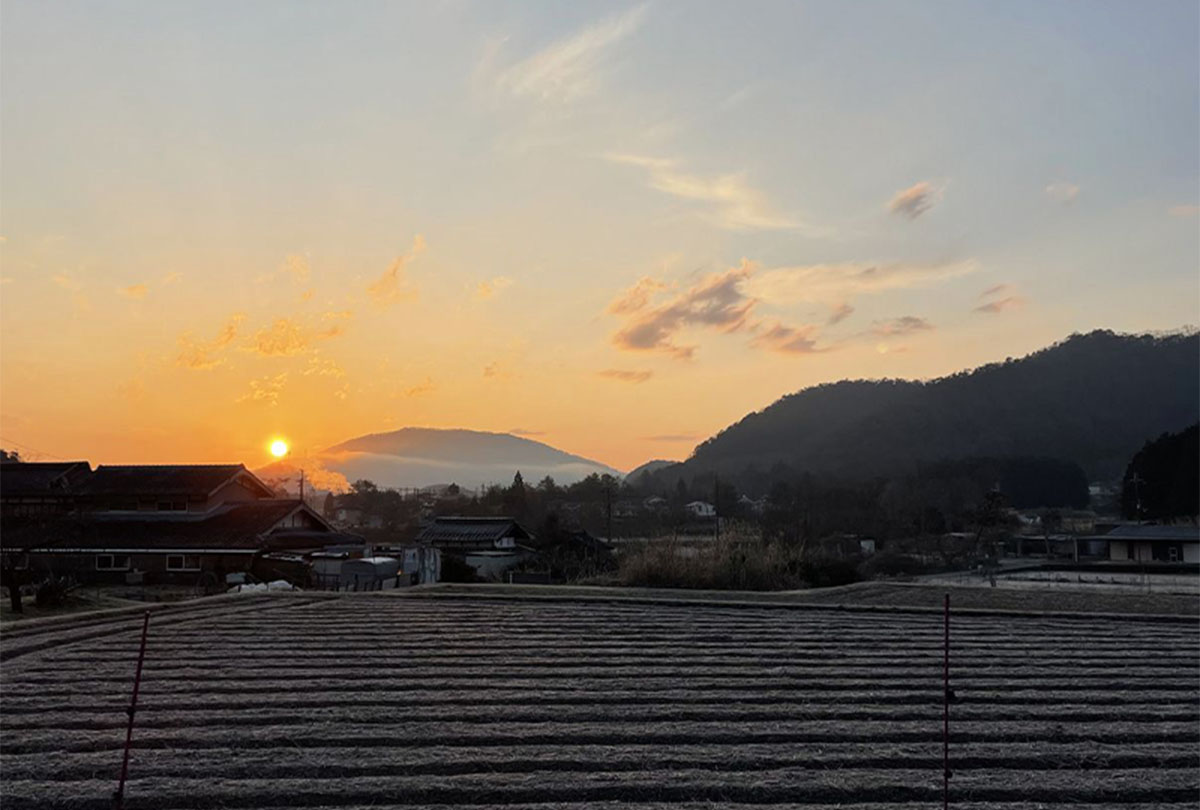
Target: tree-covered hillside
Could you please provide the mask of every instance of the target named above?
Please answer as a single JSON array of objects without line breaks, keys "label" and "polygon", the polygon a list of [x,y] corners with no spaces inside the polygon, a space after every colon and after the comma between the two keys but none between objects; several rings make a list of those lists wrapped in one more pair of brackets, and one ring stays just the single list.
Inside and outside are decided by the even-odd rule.
[{"label": "tree-covered hillside", "polygon": [[1073,460],[1093,479],[1119,479],[1130,456],[1150,437],[1194,423],[1199,408],[1200,343],[1196,331],[1166,335],[1119,335],[1107,330],[1072,337],[1024,358],[1008,360],[926,382],[895,380],[838,382],[802,390],[740,420],[698,446],[685,463],[660,472],[672,480],[714,472],[737,479],[781,464],[792,470],[827,474],[850,479],[913,473],[921,463],[963,458],[1024,456]]}]

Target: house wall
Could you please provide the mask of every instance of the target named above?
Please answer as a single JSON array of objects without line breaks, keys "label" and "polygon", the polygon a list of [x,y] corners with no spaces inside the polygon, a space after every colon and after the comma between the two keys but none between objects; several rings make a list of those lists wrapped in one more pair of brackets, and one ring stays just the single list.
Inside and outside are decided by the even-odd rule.
[{"label": "house wall", "polygon": [[1184,562],[1193,563],[1200,563],[1200,543],[1185,543],[1183,546],[1183,558]]},{"label": "house wall", "polygon": [[1113,540],[1109,542],[1109,559],[1116,561],[1126,561],[1130,558],[1128,545],[1126,541]]},{"label": "house wall", "polygon": [[167,553],[155,552],[129,554],[130,566],[128,570],[119,571],[97,570],[97,553],[43,553],[30,555],[30,568],[34,577],[51,573],[57,576],[71,575],[84,584],[125,584],[127,573],[142,571],[146,585],[162,584],[194,585],[204,572],[210,572],[222,581],[225,574],[249,570],[255,555],[249,554],[199,554],[199,571],[167,571]]}]

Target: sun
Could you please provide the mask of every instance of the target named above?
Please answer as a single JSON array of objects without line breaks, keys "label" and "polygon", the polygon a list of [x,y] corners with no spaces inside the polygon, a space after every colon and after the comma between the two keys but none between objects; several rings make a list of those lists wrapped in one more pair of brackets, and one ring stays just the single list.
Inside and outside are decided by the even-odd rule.
[{"label": "sun", "polygon": [[270,451],[273,456],[277,458],[281,458],[288,454],[289,447],[287,442],[281,439],[276,439],[271,442],[270,447]]}]

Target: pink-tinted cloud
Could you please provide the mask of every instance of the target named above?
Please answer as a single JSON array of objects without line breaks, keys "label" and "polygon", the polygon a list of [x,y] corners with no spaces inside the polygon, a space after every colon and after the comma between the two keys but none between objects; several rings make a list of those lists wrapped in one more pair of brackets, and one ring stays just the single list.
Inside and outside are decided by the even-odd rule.
[{"label": "pink-tinted cloud", "polygon": [[940,192],[930,183],[926,181],[921,181],[906,189],[897,192],[888,204],[888,208],[892,213],[902,215],[911,219],[915,219],[931,209],[937,202]]},{"label": "pink-tinted cloud", "polygon": [[786,354],[811,354],[824,351],[816,345],[820,336],[818,328],[812,325],[789,326],[776,321],[757,325],[757,333],[751,343],[755,347]]},{"label": "pink-tinted cloud", "polygon": [[691,358],[696,347],[676,345],[675,339],[678,333],[687,328],[703,328],[725,333],[737,332],[747,326],[749,314],[757,301],[744,295],[738,285],[750,275],[755,267],[745,259],[741,264],[724,272],[711,274],[663,305],[653,307],[643,304],[632,312],[625,326],[614,335],[614,343],[621,349],[639,351],[663,351],[680,358]]},{"label": "pink-tinted cloud", "polygon": [[826,323],[831,326],[839,323],[851,315],[856,309],[848,302],[842,302],[833,308],[829,317]]},{"label": "pink-tinted cloud", "polygon": [[997,314],[1022,308],[1026,304],[1026,299],[1020,296],[1015,295],[989,302],[975,308],[973,311],[978,313]]}]

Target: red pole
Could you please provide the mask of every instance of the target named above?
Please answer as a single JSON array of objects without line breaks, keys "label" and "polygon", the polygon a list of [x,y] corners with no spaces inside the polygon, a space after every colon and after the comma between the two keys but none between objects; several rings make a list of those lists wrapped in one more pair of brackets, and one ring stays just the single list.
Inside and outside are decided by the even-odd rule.
[{"label": "red pole", "polygon": [[948,593],[944,596],[944,718],[943,741],[943,788],[944,810],[949,810],[949,781],[950,777],[949,754],[949,717],[950,695],[949,672],[950,636],[950,597]]},{"label": "red pole", "polygon": [[113,803],[116,810],[122,810],[123,806],[124,790],[127,777],[134,721],[146,647],[150,611],[146,611],[144,616],[139,655],[136,669],[134,685],[130,707],[127,711],[128,718],[127,733],[124,748],[123,760],[118,788],[113,798]]}]

